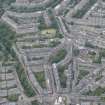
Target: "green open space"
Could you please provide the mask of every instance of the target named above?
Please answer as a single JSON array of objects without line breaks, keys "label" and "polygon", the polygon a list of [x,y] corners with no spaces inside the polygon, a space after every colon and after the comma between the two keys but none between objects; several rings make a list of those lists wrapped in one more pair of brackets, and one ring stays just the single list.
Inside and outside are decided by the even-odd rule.
[{"label": "green open space", "polygon": [[24,49],[36,48],[40,48],[47,47],[45,45],[41,44],[34,44],[31,46],[24,46],[23,45]]},{"label": "green open space", "polygon": [[32,101],[31,104],[34,105],[43,105],[41,103],[36,100],[37,101]]},{"label": "green open space", "polygon": [[105,102],[105,96],[103,96],[99,99],[103,102]]},{"label": "green open space", "polygon": [[34,72],[35,77],[42,88],[46,88],[46,84],[45,75],[44,71],[42,72]]},{"label": "green open space", "polygon": [[64,49],[60,49],[57,53],[51,56],[50,59],[51,63],[57,63],[64,59],[67,54],[67,51]]},{"label": "green open space", "polygon": [[56,35],[56,29],[45,29],[41,31],[41,35],[42,35],[48,38],[54,38]]},{"label": "green open space", "polygon": [[14,94],[10,95],[6,98],[11,102],[15,102],[18,101],[18,95]]},{"label": "green open space", "polygon": [[54,41],[50,41],[48,44],[48,47],[55,47],[61,43],[60,41],[52,40]]},{"label": "green open space", "polygon": [[93,91],[89,90],[88,92],[82,94],[85,94],[83,95],[94,96],[100,96],[105,93],[105,88],[99,87],[97,88]]},{"label": "green open space", "polygon": [[6,60],[10,59],[11,55],[10,57],[12,46],[12,44],[15,43],[15,38],[16,40],[15,36],[15,32],[11,30],[11,28],[6,24],[2,22],[0,22],[0,53],[1,51],[0,55],[1,53],[0,57],[1,56],[0,60],[4,61],[8,61]]},{"label": "green open space", "polygon": [[66,88],[66,82],[67,84],[66,80],[67,82],[67,77],[65,73],[65,70],[69,67],[65,66],[59,66],[58,69],[58,74],[60,79],[60,83],[62,88]]},{"label": "green open space", "polygon": [[[39,24],[40,23],[38,28],[40,28],[38,29],[42,32],[40,33],[45,32],[43,33],[47,32],[47,35],[49,33],[55,35],[54,36],[58,38],[63,38],[64,37],[59,31],[59,26],[57,20],[56,16],[55,18],[51,9],[48,9],[47,13],[48,11],[48,15],[51,21],[51,25],[49,26],[46,25],[43,17],[39,17],[38,20]],[[56,34],[54,34],[54,33],[55,33]]]},{"label": "green open space", "polygon": [[30,84],[28,80],[26,75],[27,75],[24,70],[24,69],[20,63],[17,63],[16,66],[16,70],[19,78],[22,86],[23,86],[24,92],[28,97],[31,97],[36,95],[36,94]]},{"label": "green open space", "polygon": [[17,73],[21,83],[27,96],[29,96],[30,97],[35,95],[35,93],[31,87],[28,81],[24,70],[21,66],[21,64],[18,64],[18,59],[16,59],[16,56],[12,48],[12,45],[15,44],[16,39],[15,36],[16,33],[11,30],[11,29],[7,24],[0,22],[0,51],[1,51],[3,55],[2,54],[2,59],[1,59],[3,62],[11,60],[10,59],[10,54],[11,56],[14,60],[16,60],[17,63],[16,68]]},{"label": "green open space", "polygon": [[43,30],[42,28],[40,32],[41,36],[41,37],[48,38],[48,39],[57,38],[63,38],[63,35],[59,33],[58,29],[50,27],[43,27]]}]

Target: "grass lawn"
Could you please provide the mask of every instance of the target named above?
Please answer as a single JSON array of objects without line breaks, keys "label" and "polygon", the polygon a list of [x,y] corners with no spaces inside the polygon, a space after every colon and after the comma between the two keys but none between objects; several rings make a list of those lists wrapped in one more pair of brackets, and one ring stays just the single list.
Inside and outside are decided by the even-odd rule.
[{"label": "grass lawn", "polygon": [[7,98],[9,101],[14,102],[18,101],[18,95],[14,94],[13,95],[9,95]]},{"label": "grass lawn", "polygon": [[54,38],[56,35],[56,29],[50,28],[52,29],[48,28],[50,29],[45,29],[41,31],[41,34],[45,36],[46,37],[50,38]]}]

